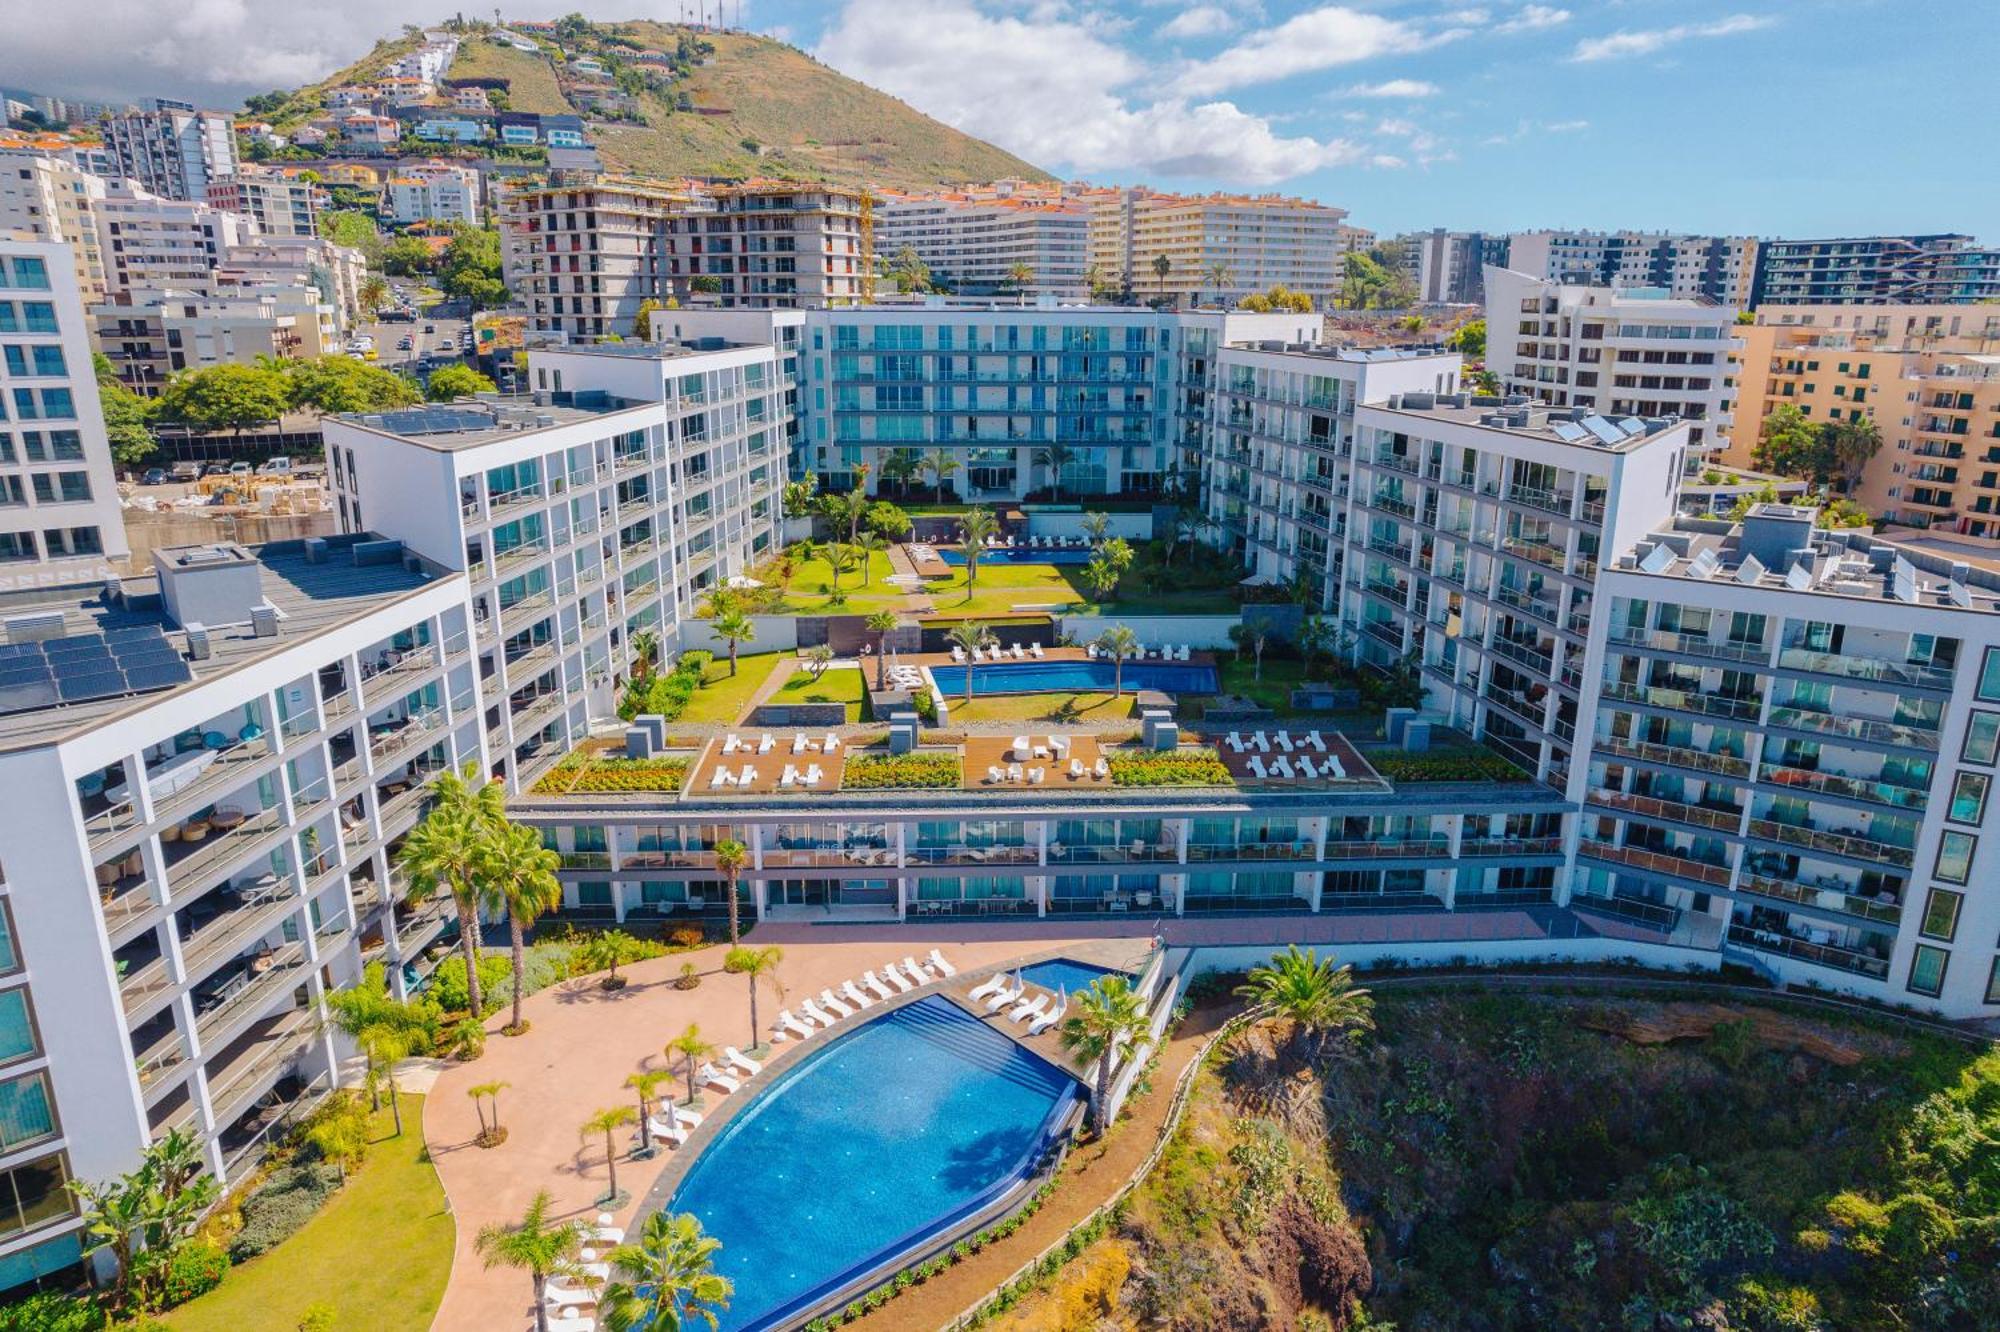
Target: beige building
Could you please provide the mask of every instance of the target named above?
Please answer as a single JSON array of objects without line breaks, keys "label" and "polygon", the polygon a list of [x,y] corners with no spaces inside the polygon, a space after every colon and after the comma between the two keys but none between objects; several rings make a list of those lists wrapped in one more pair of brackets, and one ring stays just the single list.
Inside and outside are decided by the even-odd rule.
[{"label": "beige building", "polygon": [[104,197],[106,182],[60,157],[32,151],[0,153],[0,239],[55,242],[70,247],[78,287],[86,307],[104,298],[105,276],[92,205]]},{"label": "beige building", "polygon": [[1764,417],[1788,402],[1813,421],[1873,420],[1883,445],[1864,471],[1853,498],[1883,523],[1914,527],[1935,527],[1987,538],[2000,537],[2000,307],[1953,305],[1764,306],[1758,310],[1756,324],[1740,327],[1739,429],[1726,460],[1748,466]]},{"label": "beige building", "polygon": [[307,286],[243,286],[223,288],[213,293],[178,289],[140,289],[93,309],[96,340],[123,383],[142,396],[154,396],[175,372],[221,364],[251,364],[259,357],[306,360],[339,350],[335,311]]},{"label": "beige building", "polygon": [[257,169],[247,169],[222,180],[212,181],[207,188],[207,202],[215,207],[251,219],[258,234],[266,236],[311,238],[317,235],[317,185],[303,178]]},{"label": "beige building", "polygon": [[873,295],[872,203],[863,192],[833,186],[752,182],[708,191],[705,204],[677,215],[667,226],[668,257],[666,274],[678,294],[702,277],[714,280],[721,303],[734,309],[855,305]]},{"label": "beige building", "polygon": [[[1318,305],[1328,305],[1339,288],[1346,254],[1359,237],[1343,226],[1346,210],[1306,200],[1276,195],[1169,195],[1136,188],[1092,192],[1089,261],[1105,282],[1127,284],[1141,298],[1165,296],[1180,304],[1236,300],[1278,284],[1310,295]],[[1163,278],[1155,269],[1162,255],[1170,265]]]},{"label": "beige building", "polygon": [[666,253],[661,240],[670,219],[694,205],[693,191],[671,182],[604,177],[580,186],[532,185],[505,193],[497,202],[505,283],[527,308],[530,329],[587,341],[610,335],[635,336],[640,305],[647,300],[663,301],[671,293],[666,280]]}]

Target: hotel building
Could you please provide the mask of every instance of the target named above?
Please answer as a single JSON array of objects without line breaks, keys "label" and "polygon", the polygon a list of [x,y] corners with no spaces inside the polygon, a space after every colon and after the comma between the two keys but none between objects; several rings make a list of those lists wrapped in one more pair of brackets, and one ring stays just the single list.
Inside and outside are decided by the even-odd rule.
[{"label": "hotel building", "polygon": [[1959,233],[1769,241],[1759,248],[1752,299],[1754,305],[1886,304],[1891,305],[1974,304],[2000,299],[2000,248],[1982,247],[1971,237]]},{"label": "hotel building", "polygon": [[[1141,297],[1170,297],[1177,304],[1236,300],[1278,284],[1307,295],[1319,306],[1327,306],[1339,290],[1351,237],[1342,233],[1346,210],[1306,200],[1274,195],[1167,195],[1136,187],[1091,194],[1089,261],[1106,282],[1125,286]],[[1156,261],[1164,256],[1170,266],[1164,278],[1155,273]]]},{"label": "hotel building", "polygon": [[[1089,209],[1083,199],[1059,193],[995,187],[908,195],[889,193],[874,208],[874,244],[878,261],[887,263],[907,247],[930,269],[935,280],[956,293],[971,296],[1014,295],[1031,299],[1047,296],[1070,302],[1089,298]],[[1023,284],[1015,282],[1015,269],[1024,266],[1031,275]]]},{"label": "hotel building", "polygon": [[205,201],[209,185],[234,176],[239,169],[233,118],[226,113],[196,110],[188,104],[159,100],[153,109],[106,115],[99,123],[117,175],[162,198],[185,201]]},{"label": "hotel building", "polygon": [[92,207],[105,193],[105,181],[56,155],[40,152],[0,153],[0,239],[35,240],[59,243],[70,248],[78,287],[86,306],[103,299],[105,276]]},{"label": "hotel building", "polygon": [[1567,231],[1546,230],[1513,233],[1500,239],[1504,254],[1490,258],[1488,263],[1551,281],[1589,286],[1656,288],[1673,297],[1742,308],[1750,305],[1753,281],[1758,270],[1759,242],[1749,237],[1720,237],[1662,233]]},{"label": "hotel building", "polygon": [[207,202],[216,208],[250,220],[257,235],[266,237],[311,238],[318,237],[316,192],[321,188],[310,181],[263,170],[244,170],[224,179],[210,182],[206,192]]}]

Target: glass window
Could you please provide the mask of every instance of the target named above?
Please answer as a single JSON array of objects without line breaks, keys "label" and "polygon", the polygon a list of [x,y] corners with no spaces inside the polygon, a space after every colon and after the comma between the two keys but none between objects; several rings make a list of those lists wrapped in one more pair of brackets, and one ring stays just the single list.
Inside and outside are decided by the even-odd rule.
[{"label": "glass window", "polygon": [[1956,777],[1947,816],[1951,821],[1977,825],[1981,820],[1991,778],[1987,775],[1961,771]]},{"label": "glass window", "polygon": [[1936,888],[1931,891],[1919,932],[1926,937],[1950,942],[1954,937],[1963,895],[1953,890]]},{"label": "glass window", "polygon": [[2000,754],[2000,713],[1974,712],[1968,722],[1962,760],[1966,762],[1987,765],[1992,765]]},{"label": "glass window", "polygon": [[0,1149],[9,1152],[56,1133],[46,1074],[37,1072],[0,1085]]},{"label": "glass window", "polygon": [[1981,671],[1975,695],[1983,701],[2000,701],[2000,648],[1988,647],[1985,652]]},{"label": "glass window", "polygon": [[1914,952],[1906,987],[1913,993],[1934,997],[1941,993],[1949,958],[1947,950],[1920,944]]},{"label": "glass window", "polygon": [[12,937],[12,925],[10,907],[4,901],[0,901],[0,974],[10,974],[18,969],[20,964],[19,956]]},{"label": "glass window", "polygon": [[38,1048],[26,988],[18,987],[0,992],[0,1064],[35,1054]]},{"label": "glass window", "polygon": [[1934,876],[1941,881],[1956,884],[1965,884],[1968,880],[1977,839],[1969,835],[1947,830],[1942,836]]},{"label": "glass window", "polygon": [[2000,1004],[2000,957],[1996,957],[1989,975],[1989,980],[1984,1001],[1988,1004]]}]

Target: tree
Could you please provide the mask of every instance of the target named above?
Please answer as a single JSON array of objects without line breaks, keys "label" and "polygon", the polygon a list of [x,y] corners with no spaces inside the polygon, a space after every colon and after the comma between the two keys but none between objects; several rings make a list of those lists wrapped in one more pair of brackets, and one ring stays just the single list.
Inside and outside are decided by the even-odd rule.
[{"label": "tree", "polygon": [[1112,1067],[1120,1046],[1142,1038],[1148,1030],[1144,1005],[1125,976],[1105,976],[1069,997],[1068,1015],[1060,1028],[1060,1043],[1082,1062],[1095,1064],[1094,1087],[1091,1110],[1093,1131],[1101,1135],[1109,1125],[1105,1120],[1110,1096]]},{"label": "tree", "polygon": [[359,285],[357,297],[361,312],[366,316],[371,318],[389,301],[391,293],[387,283],[381,276],[372,274]]},{"label": "tree", "polygon": [[882,458],[879,471],[879,480],[884,483],[894,483],[896,490],[900,493],[906,492],[915,483],[920,481],[926,465],[923,455],[916,451],[904,449],[894,449]]},{"label": "tree", "polygon": [[1789,477],[1811,477],[1820,464],[1820,427],[1803,413],[1796,404],[1786,402],[1780,404],[1762,420],[1757,441],[1752,450],[1753,463],[1761,470]]},{"label": "tree", "polygon": [[359,1166],[365,1156],[368,1143],[367,1115],[357,1097],[347,1093],[340,1093],[324,1102],[303,1128],[303,1138],[321,1157],[335,1165],[343,1182],[351,1169]]},{"label": "tree", "polygon": [[1341,303],[1352,309],[1404,309],[1416,304],[1417,294],[1414,283],[1400,267],[1399,251],[1379,246],[1368,252],[1353,252],[1345,256],[1340,296]]},{"label": "tree", "polygon": [[1154,257],[1151,265],[1158,284],[1158,290],[1159,298],[1164,301],[1166,294],[1166,280],[1172,269],[1172,260],[1162,252]]},{"label": "tree", "polygon": [[159,416],[204,431],[228,430],[240,435],[246,429],[278,419],[292,403],[292,386],[284,372],[263,366],[227,363],[180,372],[171,378],[161,393],[156,410]]},{"label": "tree", "polygon": [[638,1103],[637,1113],[640,1135],[641,1153],[649,1157],[653,1151],[650,1124],[652,1106],[658,1086],[674,1077],[670,1069],[644,1069],[627,1075],[624,1085],[635,1092]]},{"label": "tree", "polygon": [[867,531],[859,534],[853,541],[861,578],[861,587],[864,591],[869,586],[873,555],[884,550],[888,543],[880,534],[873,531]]},{"label": "tree", "polygon": [[870,613],[865,622],[865,626],[873,637],[877,663],[876,688],[880,690],[886,689],[886,636],[898,626],[898,618],[895,612],[886,610]]},{"label": "tree", "polygon": [[1098,650],[1110,656],[1114,665],[1114,697],[1122,697],[1122,668],[1125,661],[1137,655],[1142,649],[1136,634],[1128,625],[1119,624],[1112,627],[1099,636],[1095,643]]},{"label": "tree", "polygon": [[196,1138],[185,1128],[176,1128],[145,1150],[138,1168],[110,1182],[70,1181],[66,1184],[78,1205],[83,1224],[83,1254],[107,1253],[114,1262],[113,1312],[143,1312],[156,1307],[175,1253],[188,1241],[222,1190],[218,1179],[204,1172],[204,1157]]},{"label": "tree", "polygon": [[757,992],[759,978],[768,975],[775,975],[775,970],[783,957],[782,949],[776,946],[758,948],[734,946],[725,957],[724,971],[745,975],[749,986],[751,1041],[753,1045],[761,1043],[762,1028],[758,1016]]},{"label": "tree", "polygon": [[492,379],[469,366],[461,363],[453,363],[438,368],[430,373],[425,385],[425,395],[430,401],[441,402],[495,391],[496,385]]},{"label": "tree", "polygon": [[[500,1134],[502,1128],[498,1112],[498,1097],[501,1091],[508,1089],[511,1084],[498,1080],[474,1085],[466,1090],[468,1097],[473,1099],[480,1119],[482,1139],[490,1139]],[[492,1103],[492,1116],[489,1124],[485,1109],[487,1100]]]},{"label": "tree", "polygon": [[554,1223],[549,1216],[553,1198],[545,1189],[536,1193],[521,1221],[510,1226],[496,1224],[481,1228],[475,1245],[487,1268],[505,1266],[528,1271],[532,1279],[536,1329],[547,1332],[547,1279],[556,1274],[571,1270],[586,1233],[580,1223]]},{"label": "tree", "polygon": [[325,415],[377,411],[414,404],[420,398],[414,386],[404,377],[348,356],[332,355],[299,361],[285,362],[271,368],[280,369],[288,381],[292,406],[310,408]]},{"label": "tree", "polygon": [[381,260],[383,271],[394,276],[414,276],[431,272],[437,267],[437,255],[427,241],[418,236],[404,235],[389,240],[383,248]]},{"label": "tree", "polygon": [[1204,266],[1204,276],[1209,284],[1216,289],[1217,304],[1227,305],[1227,290],[1233,280],[1233,272],[1226,262],[1216,261]]},{"label": "tree", "polygon": [[122,466],[135,466],[144,462],[157,451],[157,443],[150,426],[154,405],[130,390],[118,377],[112,362],[101,353],[93,353],[92,358],[99,395],[101,413],[114,461]]},{"label": "tree", "polygon": [[1101,512],[1087,512],[1081,520],[1090,547],[1094,550],[1102,547],[1109,537],[1110,520],[1109,515]]},{"label": "tree", "polygon": [[833,579],[831,592],[837,603],[844,600],[844,594],[841,589],[840,580],[847,573],[857,568],[861,557],[858,548],[849,544],[836,541],[827,543],[824,554]]},{"label": "tree", "polygon": [[642,299],[634,317],[633,337],[639,340],[651,340],[651,316],[664,307],[655,299],[648,297]]},{"label": "tree", "polygon": [[481,781],[476,763],[468,762],[462,774],[444,772],[434,784],[434,803],[425,818],[407,836],[397,861],[408,876],[410,901],[424,901],[441,887],[453,896],[460,928],[460,944],[467,974],[470,1018],[478,1022],[484,1015],[477,965],[480,944],[478,872],[483,846],[492,829],[504,820],[502,785],[492,780]]},{"label": "tree", "polygon": [[738,883],[742,870],[747,866],[749,858],[748,847],[737,839],[724,839],[717,842],[713,849],[716,869],[724,876],[726,884],[730,941],[733,947],[740,941]]},{"label": "tree", "polygon": [[1883,441],[1875,420],[1870,416],[1859,420],[1831,421],[1825,424],[1822,435],[1825,471],[1830,479],[1837,479],[1843,490],[1850,490],[1859,481],[1867,463],[1880,450]]},{"label": "tree", "polygon": [[[601,931],[591,936],[583,946],[584,963],[591,971],[605,970],[608,982],[618,982],[618,966],[638,959],[642,951],[639,940],[624,930],[615,928]],[[607,988],[618,988],[615,984]]]},{"label": "tree", "polygon": [[680,1055],[688,1086],[688,1101],[691,1105],[695,1098],[695,1078],[697,1064],[715,1054],[715,1046],[707,1041],[701,1034],[697,1024],[690,1023],[681,1035],[673,1039],[665,1049],[670,1060],[675,1055]]},{"label": "tree", "polygon": [[1102,545],[1086,566],[1083,576],[1091,586],[1095,599],[1100,602],[1114,590],[1135,559],[1135,554],[1129,542],[1122,538],[1113,538]]},{"label": "tree", "polygon": [[961,517],[960,534],[967,572],[967,601],[971,600],[976,585],[979,562],[985,551],[987,540],[998,533],[999,522],[992,512],[983,508],[973,507]]},{"label": "tree", "polygon": [[834,659],[834,653],[830,645],[820,644],[806,652],[806,670],[815,682],[820,680]]},{"label": "tree", "polygon": [[1468,321],[1453,331],[1446,341],[1448,349],[1456,351],[1469,360],[1483,360],[1487,345],[1487,321],[1483,318]]},{"label": "tree", "polygon": [[604,1139],[608,1177],[608,1189],[599,1202],[615,1205],[621,1196],[616,1177],[616,1151],[614,1137],[617,1130],[634,1122],[635,1112],[631,1105],[621,1104],[600,1110],[579,1126],[580,1137],[585,1139],[601,1133]]},{"label": "tree", "polygon": [[933,499],[942,503],[945,494],[944,485],[946,477],[960,470],[961,464],[959,460],[943,449],[937,449],[923,459],[923,466],[934,474]]},{"label": "tree", "polygon": [[1352,969],[1292,944],[1267,965],[1252,969],[1246,981],[1234,993],[1250,1001],[1254,1012],[1290,1025],[1288,1044],[1297,1051],[1317,1056],[1329,1035],[1345,1030],[1369,1030],[1374,1028],[1372,995],[1365,989],[1354,987]]},{"label": "tree", "polygon": [[1254,658],[1253,679],[1261,683],[1261,659],[1271,631],[1271,622],[1266,616],[1254,615],[1239,623],[1231,626],[1228,632],[1230,639],[1240,652],[1250,652]]},{"label": "tree", "polygon": [[1024,302],[1026,290],[1035,280],[1035,271],[1031,265],[1023,261],[1017,261],[1008,268],[1003,283]]},{"label": "tree", "polygon": [[885,262],[885,275],[894,281],[899,292],[910,293],[926,293],[933,289],[933,272],[912,246],[906,244]]},{"label": "tree", "polygon": [[[948,639],[970,657],[995,641],[992,631],[985,625],[975,621],[957,621],[947,632]],[[972,688],[973,673],[969,666],[966,671],[965,698],[969,703],[973,695]]]},{"label": "tree", "polygon": [[1298,638],[1298,644],[1302,659],[1302,677],[1311,679],[1313,659],[1317,656],[1333,652],[1339,640],[1339,632],[1333,623],[1325,616],[1309,612],[1301,622]]},{"label": "tree", "polygon": [[335,244],[361,250],[370,268],[381,268],[385,251],[384,241],[373,219],[365,213],[355,210],[340,210],[323,213],[319,220],[319,232],[323,238]]},{"label": "tree", "polygon": [[483,308],[503,303],[507,296],[502,274],[498,232],[492,228],[459,227],[441,255],[439,265],[439,285],[445,292]]},{"label": "tree", "polygon": [[[381,1085],[398,1061],[416,1053],[428,1053],[436,1048],[442,1016],[436,1004],[428,999],[399,1000],[389,993],[384,967],[379,962],[369,965],[353,985],[327,994],[326,1003],[329,1023],[352,1040],[364,1058],[371,1104],[379,1110]],[[393,1082],[390,1085],[391,1105],[398,1136],[401,1132],[400,1108]]]},{"label": "tree", "polygon": [[511,1021],[505,1031],[518,1036],[528,1030],[522,1016],[525,969],[525,935],[540,916],[561,907],[562,890],[555,873],[561,862],[558,854],[544,845],[540,831],[502,821],[479,847],[478,868],[483,884],[482,902],[491,911],[504,911],[509,921],[513,973]]},{"label": "tree", "polygon": [[849,544],[855,541],[862,518],[866,515],[870,502],[861,483],[863,478],[858,478],[854,489],[845,492],[828,494],[821,497],[820,504],[821,511],[836,532],[844,530]]},{"label": "tree", "polygon": [[659,655],[661,642],[658,632],[649,629],[636,632],[630,637],[630,646],[632,653],[632,678],[635,683],[642,683],[651,678],[660,659]]},{"label": "tree", "polygon": [[1045,469],[1048,475],[1052,499],[1060,500],[1061,495],[1061,473],[1078,460],[1077,450],[1059,443],[1052,443],[1035,450],[1031,456],[1032,465]]},{"label": "tree", "polygon": [[711,630],[714,635],[728,644],[731,678],[737,674],[739,647],[741,643],[754,641],[756,632],[754,621],[742,608],[732,603],[723,607],[711,622]]},{"label": "tree", "polygon": [[1202,534],[1212,525],[1210,519],[1196,506],[1185,504],[1176,509],[1170,529],[1166,563],[1171,564],[1173,556],[1182,544],[1187,544],[1191,551]]},{"label": "tree", "polygon": [[609,1332],[679,1332],[698,1323],[713,1329],[719,1327],[718,1312],[726,1309],[734,1293],[732,1282],[715,1272],[714,1258],[722,1243],[704,1234],[696,1217],[686,1214],[670,1215],[661,1210],[648,1217],[637,1242],[622,1243],[613,1250],[608,1260],[622,1279],[606,1285],[599,1302],[598,1323]]},{"label": "tree", "polygon": [[1312,309],[1312,298],[1307,293],[1293,290],[1281,284],[1273,284],[1267,291],[1246,296],[1239,304],[1242,309],[1258,313],[1281,312],[1309,313]]}]

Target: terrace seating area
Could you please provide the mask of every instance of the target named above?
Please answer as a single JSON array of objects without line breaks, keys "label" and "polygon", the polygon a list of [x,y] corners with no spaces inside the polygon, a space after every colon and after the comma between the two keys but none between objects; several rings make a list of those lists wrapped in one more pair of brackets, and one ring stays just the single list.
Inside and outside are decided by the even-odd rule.
[{"label": "terrace seating area", "polygon": [[1231,731],[1213,738],[1223,763],[1237,780],[1271,785],[1308,787],[1338,783],[1379,781],[1373,769],[1340,733],[1316,729],[1295,731],[1280,728],[1275,730]]},{"label": "terrace seating area", "polygon": [[963,770],[967,788],[975,789],[1005,786],[1063,788],[1110,786],[1110,768],[1096,735],[1036,735],[1025,734],[1011,738],[972,736],[965,741]]},{"label": "terrace seating area", "polygon": [[946,959],[938,948],[933,947],[923,961],[908,953],[901,960],[891,960],[856,977],[823,989],[816,995],[808,995],[780,1011],[769,1032],[774,1043],[807,1039],[879,1005],[957,975],[957,968]]},{"label": "terrace seating area", "polygon": [[813,732],[795,731],[731,732],[708,744],[700,753],[688,791],[701,796],[764,794],[781,791],[831,791],[839,788],[848,752],[842,738],[834,731]]}]

